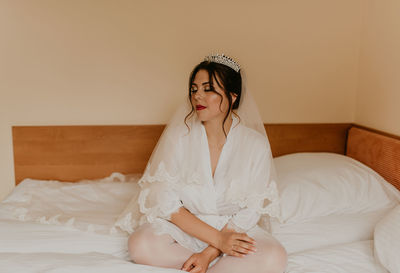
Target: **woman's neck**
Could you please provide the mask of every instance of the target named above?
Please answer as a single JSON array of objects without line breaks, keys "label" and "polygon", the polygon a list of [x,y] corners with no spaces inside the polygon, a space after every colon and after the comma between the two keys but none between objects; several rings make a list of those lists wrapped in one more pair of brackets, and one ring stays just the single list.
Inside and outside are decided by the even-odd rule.
[{"label": "woman's neck", "polygon": [[[205,128],[207,135],[209,145],[220,147],[223,146],[226,141],[226,137],[222,128],[222,126],[223,120],[212,120],[208,121],[202,122]],[[224,127],[226,134],[227,136],[231,128],[232,122],[233,122],[231,114],[227,117],[227,118],[225,122]]]}]

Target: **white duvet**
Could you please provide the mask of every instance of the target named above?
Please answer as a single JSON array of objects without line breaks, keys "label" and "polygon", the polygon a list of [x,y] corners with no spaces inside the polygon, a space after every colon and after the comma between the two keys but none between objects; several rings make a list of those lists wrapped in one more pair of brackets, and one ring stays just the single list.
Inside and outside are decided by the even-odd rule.
[{"label": "white duvet", "polygon": [[373,254],[373,243],[372,239],[367,241],[360,241],[346,244],[342,244],[323,248],[306,251],[290,255],[288,263],[287,272],[294,273],[356,273],[386,273],[388,272],[379,264],[375,261]]},{"label": "white duvet", "polygon": [[108,254],[93,252],[81,254],[49,253],[44,252],[40,253],[0,253],[0,272],[5,273],[59,273],[92,273],[90,272],[97,273],[131,273],[138,272],[143,273],[152,272],[152,273],[185,272],[180,270],[152,267],[154,266],[139,265],[116,257]]},{"label": "white duvet", "polygon": [[[106,272],[120,273],[127,272],[131,273],[136,272],[144,273],[149,272],[165,273],[170,272],[182,272],[184,271],[134,264],[133,262],[108,254],[96,252],[89,252],[76,254],[70,253],[41,252],[31,253],[20,253],[4,252],[0,254],[0,272],[5,273],[14,273],[18,272],[31,273],[51,273],[84,272],[88,273],[93,272],[97,273]],[[287,273],[384,273],[388,272],[376,262],[373,256],[373,242],[369,240],[367,241],[362,241],[306,251],[289,255]]]},{"label": "white duvet", "polygon": [[[120,272],[181,272],[183,271],[135,264],[130,261],[127,250],[127,241],[128,235],[119,236],[90,233],[72,228],[55,225],[45,225],[38,223],[30,223],[13,220],[0,219],[0,272],[24,272],[28,273],[51,272],[111,272],[115,273]],[[296,245],[302,248],[309,248],[304,251],[293,252],[289,256],[287,273],[361,273],[383,273],[388,272],[376,262],[373,255],[373,240],[367,240],[324,247],[315,247],[314,241],[307,243],[308,236],[293,236],[298,231],[295,226],[290,227],[285,226],[276,237],[282,240],[283,245],[290,246]],[[317,233],[312,240],[326,240],[324,233]],[[326,222],[322,222],[319,227],[326,227]],[[318,229],[317,223],[312,223],[313,227]]]},{"label": "white duvet", "polygon": [[118,258],[128,260],[127,239],[127,235],[114,236],[81,231],[74,228],[55,225],[46,225],[39,223],[23,222],[15,220],[0,219],[0,253],[33,253],[48,252],[57,253],[80,254],[90,252],[99,252],[112,255]]},{"label": "white duvet", "polygon": [[[0,210],[0,239],[0,273],[11,272],[37,273],[42,272],[114,272],[139,272],[184,272],[179,270],[160,268],[135,264],[129,258],[127,247],[128,233],[104,234],[103,230],[97,232],[80,230],[78,227],[27,221],[21,221],[13,218]],[[372,237],[374,218],[381,217],[382,211],[363,215],[329,216],[298,224],[273,225],[273,234],[285,247],[289,254],[287,273],[309,273],[314,272],[325,273],[350,273],[387,272],[374,259],[372,249],[372,241],[367,239]],[[106,212],[104,218],[110,217]],[[343,232],[335,232],[341,228]],[[343,243],[343,242],[355,241],[351,243]],[[117,183],[112,187],[118,187]]]},{"label": "white duvet", "polygon": [[[27,180],[17,186],[11,194],[0,203],[0,273],[7,272],[114,272],[183,272],[179,270],[140,265],[130,262],[127,247],[128,233],[116,228],[114,224],[118,216],[138,188],[136,182],[139,176],[125,176],[114,172],[110,177],[95,181],[84,181],[77,183],[62,183],[54,181]],[[354,201],[351,205],[351,213],[335,212],[327,215],[327,210],[332,211],[332,207],[323,208],[319,198],[318,211],[324,210],[323,214],[310,218],[299,209],[303,207],[312,208],[307,202],[317,202],[311,198],[301,200],[304,206],[295,207],[287,206],[291,215],[297,215],[298,221],[294,222],[289,220],[285,223],[271,222],[272,233],[282,244],[289,254],[288,258],[287,273],[366,273],[370,272],[381,273],[387,272],[374,257],[373,233],[377,222],[389,212],[398,199],[386,197],[383,190],[380,198],[387,198],[385,206],[380,205],[368,210],[361,208],[358,212],[354,212]],[[296,188],[312,185],[311,189],[320,191],[318,196],[325,195],[339,194],[343,189],[339,187],[331,187],[330,192],[319,183],[324,173],[323,168],[331,168],[333,160],[343,162],[343,156],[310,154],[305,154],[276,160],[278,171],[289,170],[287,163],[291,163],[295,170],[291,170],[292,174],[302,175],[304,185],[298,184],[291,188],[288,179],[286,188],[281,189],[283,193],[295,194]],[[343,168],[348,171],[347,165],[349,161],[346,157],[345,164],[337,176],[341,183],[347,183],[346,191],[353,190],[354,194],[359,191],[359,180],[356,185],[351,179],[344,177]],[[308,164],[315,166],[318,161],[320,173],[318,179],[312,169],[307,174],[294,163],[300,158],[303,163],[309,158]],[[357,196],[365,199],[362,203],[368,203],[366,198],[374,198],[371,194]],[[369,177],[367,183],[380,183]],[[335,176],[334,172],[329,178],[334,184]],[[282,200],[286,202],[291,200],[282,195]],[[371,188],[367,184],[365,193]],[[329,158],[325,165],[323,158]],[[345,172],[355,176],[354,172]],[[292,179],[296,176],[286,176]]]}]

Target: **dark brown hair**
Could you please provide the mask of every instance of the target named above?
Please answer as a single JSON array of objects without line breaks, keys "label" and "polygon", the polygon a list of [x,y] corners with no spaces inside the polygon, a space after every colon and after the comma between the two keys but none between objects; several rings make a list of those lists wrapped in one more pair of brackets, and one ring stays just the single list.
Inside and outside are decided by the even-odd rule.
[{"label": "dark brown hair", "polygon": [[[242,79],[240,73],[225,65],[213,62],[203,61],[194,68],[190,75],[189,81],[188,98],[191,104],[192,108],[189,114],[185,117],[184,121],[189,130],[190,130],[186,122],[188,118],[192,116],[194,112],[194,107],[191,100],[192,96],[191,88],[196,75],[200,70],[204,70],[208,72],[211,91],[217,93],[221,98],[220,106],[222,103],[222,97],[214,88],[214,78],[218,85],[225,93],[228,99],[229,108],[223,122],[222,126],[225,136],[227,136],[224,127],[225,122],[231,110],[236,110],[239,106],[242,88]],[[232,100],[231,93],[236,94],[236,99],[232,106]],[[233,113],[237,115],[234,111]]]}]

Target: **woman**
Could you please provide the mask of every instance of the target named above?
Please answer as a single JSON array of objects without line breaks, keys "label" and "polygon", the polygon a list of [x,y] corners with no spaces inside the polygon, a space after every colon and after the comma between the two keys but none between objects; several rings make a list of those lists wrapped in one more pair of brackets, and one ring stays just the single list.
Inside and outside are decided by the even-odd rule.
[{"label": "woman", "polygon": [[133,261],[141,264],[180,269],[190,272],[228,273],[241,272],[257,272],[282,273],[286,267],[287,255],[281,244],[270,235],[268,227],[269,217],[278,217],[278,196],[272,159],[269,143],[255,104],[242,83],[240,66],[230,58],[223,55],[211,55],[195,67],[190,75],[188,101],[180,107],[165,130],[156,147],[139,183],[141,190],[138,200],[145,222],[130,237],[128,243],[129,252]]}]

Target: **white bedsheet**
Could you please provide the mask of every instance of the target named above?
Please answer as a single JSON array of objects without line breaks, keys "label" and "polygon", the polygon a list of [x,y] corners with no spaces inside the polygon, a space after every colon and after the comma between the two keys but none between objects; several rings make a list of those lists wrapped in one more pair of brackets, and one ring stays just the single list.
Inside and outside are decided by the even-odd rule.
[{"label": "white bedsheet", "polygon": [[[100,183],[64,184],[45,181],[31,181],[23,187],[19,186],[0,206],[0,273],[7,272],[110,272],[114,273],[123,272],[183,272],[177,270],[138,265],[130,261],[127,249],[128,234],[120,231],[114,232],[111,225],[136,186],[132,183],[104,181]],[[387,212],[380,210],[374,212],[355,214],[323,216],[301,223],[272,225],[274,235],[285,247],[289,255],[287,273],[354,273],[367,272],[388,273],[374,260],[372,235],[375,224]],[[68,226],[69,221],[74,223]]]},{"label": "white bedsheet", "polygon": [[312,219],[306,222],[298,223],[279,224],[273,221],[271,226],[273,236],[279,240],[285,248],[288,254],[334,245],[366,240],[372,240],[375,226],[391,209],[378,210],[378,211],[363,213],[325,216]]},{"label": "white bedsheet", "polygon": [[[5,252],[0,254],[0,268],[2,273],[12,272],[37,273],[41,272],[46,273],[93,272],[97,273],[105,272],[122,273],[126,272],[133,273],[142,273],[153,272],[157,273],[178,272],[184,271],[135,264],[132,262],[104,253],[92,252],[76,254],[47,252],[27,253],[17,253]],[[289,256],[288,264],[286,272],[289,273],[381,273],[388,273],[383,267],[376,262],[373,256],[373,242],[369,240],[367,241],[361,241],[301,252]]]},{"label": "white bedsheet", "polygon": [[379,264],[378,264],[373,255],[373,243],[372,239],[367,241],[361,241],[312,250],[298,253],[289,256],[287,271],[289,273],[368,273],[389,273]]},{"label": "white bedsheet", "polygon": [[96,180],[83,180],[77,183],[62,182],[49,180],[44,180],[24,179],[0,204],[0,219],[17,219],[26,222],[38,222],[47,224],[73,227],[85,231],[89,231],[94,233],[107,234],[127,233],[114,226],[114,224],[118,216],[132,197],[139,189],[137,182],[141,174],[124,175],[119,173],[113,173],[108,177]]},{"label": "white bedsheet", "polygon": [[[0,272],[85,272],[133,272],[182,272],[178,270],[172,270],[148,266],[137,265],[130,261],[127,250],[127,235],[115,236],[117,235],[98,234],[82,231],[75,228],[56,225],[49,225],[38,223],[22,222],[14,220],[0,219]],[[314,272],[323,273],[369,273],[388,273],[381,266],[376,263],[373,254],[373,241],[369,240],[318,248],[289,254],[287,273],[310,273]],[[300,234],[295,235],[295,225],[281,230],[281,237],[283,245],[294,247],[299,246],[304,248],[307,244],[307,240],[314,240],[307,246],[314,244],[318,240],[324,240],[325,232],[307,232],[307,225],[297,230]],[[335,219],[325,219],[325,223],[335,221]],[[318,223],[308,223],[312,225],[318,229]]]},{"label": "white bedsheet", "polygon": [[94,252],[82,254],[47,253],[0,253],[0,272],[5,273],[84,273],[111,273],[165,273],[174,273],[185,272],[180,270],[161,268],[150,266],[135,264],[115,257],[111,255]]},{"label": "white bedsheet", "polygon": [[77,254],[91,252],[99,252],[112,255],[121,259],[129,260],[127,245],[127,235],[115,236],[98,234],[82,231],[72,227],[52,225],[30,222],[23,222],[16,220],[12,220],[0,219],[0,253],[5,252],[33,253],[44,252],[62,253]]}]

